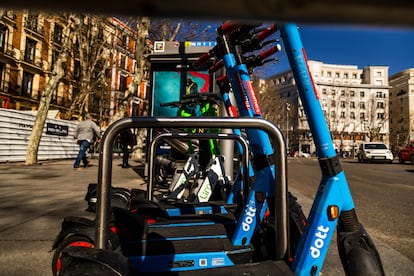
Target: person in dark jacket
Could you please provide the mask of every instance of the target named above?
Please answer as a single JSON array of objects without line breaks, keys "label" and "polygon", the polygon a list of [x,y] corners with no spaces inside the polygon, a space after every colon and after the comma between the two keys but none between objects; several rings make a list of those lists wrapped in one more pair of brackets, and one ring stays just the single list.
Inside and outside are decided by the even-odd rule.
[{"label": "person in dark jacket", "polygon": [[125,129],[127,130],[122,131],[119,135],[120,146],[123,154],[122,163],[122,168],[128,168],[129,166],[129,160],[130,150],[132,150],[132,147],[136,144],[135,141],[133,134],[130,129]]},{"label": "person in dark jacket", "polygon": [[79,146],[79,151],[76,159],[73,165],[73,169],[79,169],[80,163],[82,160],[84,167],[87,167],[89,163],[86,153],[90,146],[93,142],[95,138],[100,139],[100,129],[95,122],[92,121],[92,117],[90,114],[86,114],[83,121],[78,124],[75,130],[75,134],[74,135],[75,141]]}]

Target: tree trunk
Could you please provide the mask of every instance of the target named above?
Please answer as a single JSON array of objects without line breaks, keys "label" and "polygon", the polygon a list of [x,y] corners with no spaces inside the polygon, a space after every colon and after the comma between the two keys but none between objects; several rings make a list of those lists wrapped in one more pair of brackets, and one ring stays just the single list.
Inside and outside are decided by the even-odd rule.
[{"label": "tree trunk", "polygon": [[63,66],[67,59],[69,51],[68,51],[71,45],[71,39],[72,34],[71,30],[73,21],[69,20],[69,24],[64,27],[63,34],[63,42],[62,49],[58,57],[52,73],[49,79],[45,89],[41,96],[38,109],[37,114],[29,140],[27,148],[25,165],[33,165],[37,164],[38,158],[38,153],[40,142],[43,132],[43,130],[47,116],[52,95],[54,90],[55,92],[61,79],[65,73]]}]

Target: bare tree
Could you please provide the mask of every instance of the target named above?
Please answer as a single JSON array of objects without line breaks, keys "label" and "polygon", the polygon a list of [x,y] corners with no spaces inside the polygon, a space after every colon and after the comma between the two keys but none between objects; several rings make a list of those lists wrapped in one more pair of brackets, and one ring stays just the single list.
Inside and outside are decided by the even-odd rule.
[{"label": "bare tree", "polygon": [[136,20],[137,40],[135,52],[136,64],[136,72],[134,76],[133,80],[126,91],[125,90],[124,96],[119,104],[117,112],[110,118],[110,122],[113,122],[123,117],[132,97],[136,95],[139,86],[141,82],[145,80],[146,76],[146,71],[149,70],[145,54],[146,40],[148,38],[151,21],[150,17],[143,17]]},{"label": "bare tree", "polygon": [[180,19],[178,20],[170,19],[152,19],[149,32],[151,39],[156,40],[170,41],[179,40],[184,40],[188,41],[195,40],[208,40],[216,37],[216,33],[210,33],[211,28],[211,24],[204,24],[192,21],[188,21]]},{"label": "bare tree", "polygon": [[[74,18],[76,22],[76,29],[74,33],[75,47],[72,53],[74,60],[74,70],[68,74],[74,83],[77,92],[73,94],[71,107],[67,116],[70,119],[75,112],[80,114],[90,112],[89,107],[94,105],[96,113],[102,103],[101,99],[105,96],[106,88],[108,85],[106,78],[106,71],[112,65],[110,55],[112,45],[108,44],[107,39],[114,34],[104,32],[107,21],[106,17],[96,16],[92,16],[78,15]],[[94,101],[99,104],[91,104],[90,101]]]},{"label": "bare tree", "polygon": [[25,165],[32,165],[37,164],[38,158],[38,150],[44,127],[52,96],[62,78],[64,77],[65,73],[64,67],[68,58],[72,46],[72,42],[74,21],[72,16],[69,16],[68,23],[63,30],[63,42],[62,47],[57,59],[51,75],[44,91],[42,94],[39,104],[37,114],[29,140],[27,149]]}]

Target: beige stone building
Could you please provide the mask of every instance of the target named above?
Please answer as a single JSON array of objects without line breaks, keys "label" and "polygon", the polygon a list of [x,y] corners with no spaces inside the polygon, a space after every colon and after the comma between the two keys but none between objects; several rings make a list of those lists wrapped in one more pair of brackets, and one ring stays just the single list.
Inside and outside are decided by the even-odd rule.
[{"label": "beige stone building", "polygon": [[[313,77],[323,111],[335,145],[336,149],[353,156],[359,145],[366,141],[381,141],[389,145],[389,117],[388,113],[389,99],[388,66],[371,66],[361,69],[354,65],[343,65],[327,64],[317,61],[308,61],[309,68]],[[259,89],[259,98],[264,106],[266,106],[266,102],[272,102],[273,107],[264,107],[264,117],[273,121],[280,126],[287,138],[289,148],[301,152],[314,153],[315,149],[303,107],[299,98],[294,79],[291,70],[273,76],[266,80],[266,84]]]},{"label": "beige stone building", "polygon": [[390,90],[390,102],[389,106],[390,124],[390,143],[392,148],[396,151],[401,147],[406,145],[410,141],[414,140],[414,67],[395,74],[391,76],[389,82],[391,87]]},{"label": "beige stone building", "polygon": [[[67,17],[57,14],[52,15],[28,11],[20,11],[0,10],[0,107],[19,110],[36,110],[43,92],[51,75],[55,61],[63,46],[63,31],[67,23]],[[108,18],[84,15],[81,20],[84,25],[90,25],[90,32],[96,35],[88,42],[90,49],[102,47],[103,59],[109,62],[109,66],[97,62],[96,68],[88,68],[88,71],[93,71],[90,84],[87,85],[86,97],[80,105],[83,110],[77,110],[70,116],[65,116],[72,107],[73,100],[83,91],[85,94],[85,86],[82,82],[81,77],[82,63],[79,46],[76,42],[69,59],[65,65],[66,74],[59,84],[57,89],[53,94],[49,110],[57,110],[61,118],[72,119],[83,112],[90,112],[101,122],[106,120],[117,111],[119,100],[124,97],[124,92],[133,79],[135,72],[135,64],[136,32],[119,20],[112,17]],[[138,115],[143,107],[139,98],[147,95],[137,94],[129,110],[131,114]]]}]

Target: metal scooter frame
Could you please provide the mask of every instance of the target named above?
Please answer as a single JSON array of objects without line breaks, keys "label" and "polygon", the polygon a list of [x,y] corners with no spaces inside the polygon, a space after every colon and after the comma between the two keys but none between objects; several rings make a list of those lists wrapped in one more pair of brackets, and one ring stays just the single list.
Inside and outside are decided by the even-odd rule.
[{"label": "metal scooter frame", "polygon": [[[306,55],[296,25],[289,23],[281,26],[280,31],[297,85],[315,144],[322,173],[322,179],[312,206],[305,231],[300,241],[291,267],[296,275],[319,275],[337,224],[338,226],[338,248],[345,272],[349,275],[383,275],[384,273],[379,255],[372,240],[357,219],[353,201],[346,178],[336,154],[327,124],[307,64]],[[260,109],[251,84],[249,73],[237,50],[234,53],[228,36],[232,31],[237,29],[239,24],[225,23],[217,31],[222,43],[223,60],[231,86],[235,95],[241,116],[261,117]],[[253,151],[253,154],[269,154],[269,142],[262,133],[253,131],[252,135],[248,135],[249,142],[264,146],[258,151]],[[263,179],[279,178],[277,166],[272,170],[272,164],[258,172]],[[262,181],[257,181],[253,190],[265,188]],[[331,209],[337,212],[330,213]]]},{"label": "metal scooter frame", "polygon": [[152,140],[150,144],[149,157],[148,164],[149,162],[149,169],[148,186],[147,199],[152,201],[153,197],[153,184],[155,161],[155,151],[156,147],[160,140],[167,139],[205,139],[228,139],[235,140],[239,142],[243,152],[242,159],[243,178],[246,184],[249,178],[248,167],[248,160],[249,154],[248,145],[245,139],[238,135],[233,134],[213,133],[201,133],[197,134],[182,132],[180,133],[163,133],[158,135]]},{"label": "metal scooter frame", "polygon": [[287,177],[287,165],[286,150],[283,135],[280,129],[270,122],[262,119],[250,118],[193,118],[149,117],[131,117],[121,119],[110,125],[102,138],[102,146],[99,160],[98,181],[97,192],[98,198],[96,216],[95,236],[96,248],[101,249],[107,249],[107,241],[109,230],[110,206],[110,194],[112,178],[112,156],[113,152],[112,145],[118,135],[122,130],[130,128],[168,128],[172,126],[180,128],[200,127],[203,128],[222,128],[233,129],[231,128],[259,129],[267,133],[272,141],[274,148],[273,156],[274,162],[278,164],[276,172],[279,177],[275,178],[274,189],[276,194],[274,210],[277,218],[276,223],[276,239],[277,243],[276,254],[276,259],[281,260],[286,255],[288,244]]}]

